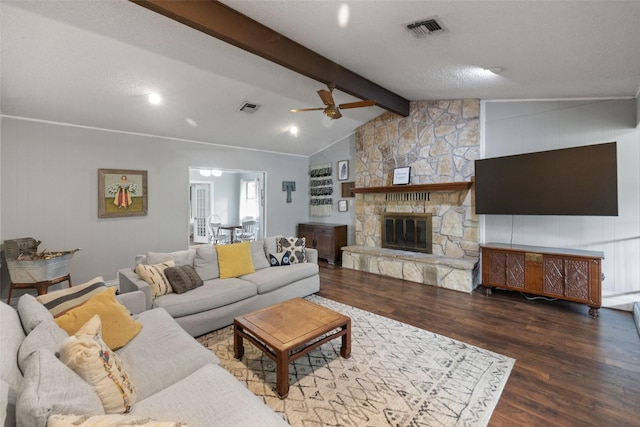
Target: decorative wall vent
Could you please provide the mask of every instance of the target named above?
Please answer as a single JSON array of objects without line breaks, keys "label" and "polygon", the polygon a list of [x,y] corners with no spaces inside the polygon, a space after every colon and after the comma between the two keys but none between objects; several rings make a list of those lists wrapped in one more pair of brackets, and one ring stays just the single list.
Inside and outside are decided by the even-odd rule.
[{"label": "decorative wall vent", "polygon": [[412,32],[415,36],[420,37],[435,33],[442,32],[446,31],[444,26],[440,22],[438,17],[431,17],[433,18],[428,18],[406,25],[406,28]]},{"label": "decorative wall vent", "polygon": [[260,105],[248,101],[244,101],[237,111],[239,111],[249,113],[253,113],[257,111],[260,107]]}]

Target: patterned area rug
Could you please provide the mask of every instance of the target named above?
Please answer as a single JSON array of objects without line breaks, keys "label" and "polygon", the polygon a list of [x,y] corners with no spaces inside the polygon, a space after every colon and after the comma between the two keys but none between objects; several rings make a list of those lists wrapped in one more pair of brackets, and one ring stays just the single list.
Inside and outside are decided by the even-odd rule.
[{"label": "patterned area rug", "polygon": [[275,362],[265,356],[249,342],[245,341],[245,354],[240,361],[233,357],[233,334],[231,326],[197,338],[201,343],[216,353],[224,367],[276,411],[282,413],[292,426],[486,426],[514,364],[513,359],[362,310],[313,295],[306,299],[352,317],[352,350],[350,359],[344,359],[339,356],[340,338],[325,344],[290,364],[290,389],[288,397],[282,401],[275,395]]}]

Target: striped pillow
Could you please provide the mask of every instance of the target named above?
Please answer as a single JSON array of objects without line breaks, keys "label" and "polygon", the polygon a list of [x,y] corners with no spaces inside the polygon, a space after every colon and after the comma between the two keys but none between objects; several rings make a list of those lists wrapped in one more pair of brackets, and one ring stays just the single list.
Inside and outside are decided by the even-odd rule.
[{"label": "striped pillow", "polygon": [[175,267],[175,262],[172,260],[161,263],[150,265],[142,264],[138,264],[135,271],[138,275],[138,276],[149,284],[154,298],[163,295],[174,292],[173,291],[170,284],[164,272],[165,269],[171,267]]},{"label": "striped pillow", "polygon": [[47,308],[54,318],[59,317],[70,310],[83,304],[93,296],[105,290],[106,286],[102,277],[99,276],[83,284],[70,287],[38,296],[36,299]]}]

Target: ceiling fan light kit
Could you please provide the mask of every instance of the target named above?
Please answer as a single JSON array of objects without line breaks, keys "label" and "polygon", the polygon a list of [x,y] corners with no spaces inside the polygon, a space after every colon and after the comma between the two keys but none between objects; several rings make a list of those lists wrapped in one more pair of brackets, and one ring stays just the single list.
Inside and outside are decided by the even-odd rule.
[{"label": "ceiling fan light kit", "polygon": [[335,84],[328,84],[328,90],[323,89],[316,91],[326,107],[298,109],[290,109],[291,112],[321,111],[328,117],[333,120],[342,117],[340,110],[345,109],[367,107],[376,105],[375,100],[366,100],[336,105],[332,95],[332,93],[335,88]]}]

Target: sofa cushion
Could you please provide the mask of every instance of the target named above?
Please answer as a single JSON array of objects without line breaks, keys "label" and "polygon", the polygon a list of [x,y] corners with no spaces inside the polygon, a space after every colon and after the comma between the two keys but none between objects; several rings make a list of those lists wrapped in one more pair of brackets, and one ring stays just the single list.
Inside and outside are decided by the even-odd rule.
[{"label": "sofa cushion", "polygon": [[189,265],[193,265],[194,258],[196,253],[196,249],[189,249],[167,253],[153,252],[147,252],[146,259],[146,264],[152,265],[153,264],[158,264],[173,260],[176,266]]},{"label": "sofa cushion", "polygon": [[135,390],[126,370],[116,353],[112,352],[103,341],[101,335],[102,334],[100,316],[94,315],[88,322],[84,324],[76,334],[67,338],[60,349],[60,360],[68,366],[94,388],[100,399],[107,414],[129,413],[136,399]]},{"label": "sofa cushion", "polygon": [[51,320],[45,320],[39,323],[24,340],[21,345],[18,352],[18,363],[23,373],[26,369],[26,360],[30,355],[39,349],[44,348],[54,354],[58,353],[62,345],[69,335],[54,322],[52,318]]},{"label": "sofa cushion", "polygon": [[193,266],[189,265],[185,265],[183,266],[179,266],[167,268],[164,272],[174,292],[180,294],[188,291],[203,285],[203,281],[202,280],[195,270]]},{"label": "sofa cushion", "polygon": [[143,326],[133,318],[126,309],[115,297],[116,288],[111,287],[96,295],[84,304],[71,310],[59,317],[55,319],[56,323],[70,335],[74,334],[90,319],[96,314],[100,316],[102,323],[103,338],[105,342],[111,349],[115,350],[127,344],[138,333]]},{"label": "sofa cushion", "polygon": [[282,237],[281,235],[277,235],[277,236],[265,238],[264,243],[264,248],[265,256],[267,256],[267,258],[270,253],[275,253],[279,252],[278,249],[278,240]]},{"label": "sofa cushion", "polygon": [[164,273],[164,269],[175,266],[175,263],[172,259],[164,262],[156,264],[138,264],[135,269],[138,276],[150,285],[153,297],[164,295],[172,292],[172,289]]},{"label": "sofa cushion", "polygon": [[127,426],[144,427],[189,427],[181,422],[171,421],[158,421],[148,417],[136,416],[128,414],[106,414],[104,415],[96,415],[92,416],[84,415],[53,415],[49,417],[47,427],[123,427]]},{"label": "sofa cushion", "polygon": [[305,252],[305,237],[300,238],[296,237],[282,237],[277,241],[278,245],[278,252],[291,251],[290,262],[291,264],[302,263],[307,263]]},{"label": "sofa cushion", "polygon": [[43,349],[39,349],[28,358],[24,377],[23,386],[18,397],[16,408],[16,416],[19,426],[46,427],[47,419],[51,414],[66,414],[91,415],[104,414],[102,403],[92,387],[63,363],[50,351]]},{"label": "sofa cushion", "polygon": [[[25,337],[17,312],[11,307],[3,302],[0,302],[0,323],[2,332],[2,336],[0,362],[0,401],[8,403],[6,410],[7,421],[12,421],[15,414],[14,410],[16,401],[17,390],[19,389],[22,382],[22,375],[20,371],[15,357],[5,357],[5,355],[16,355]],[[0,426],[6,425],[2,423],[2,413],[5,409],[3,406],[0,410]]]},{"label": "sofa cushion", "polygon": [[220,245],[216,248],[218,255],[218,263],[220,271],[220,278],[223,279],[237,277],[246,274],[252,273],[255,271],[251,255],[251,248],[249,240],[244,242],[225,245]]},{"label": "sofa cushion", "polygon": [[[216,279],[204,282],[204,285],[181,295],[169,294],[154,300],[154,306],[164,308],[175,318],[206,311],[231,304],[253,296],[257,294],[257,290],[255,285],[247,281],[236,278],[231,278],[227,279]],[[267,271],[270,269],[260,270]]]},{"label": "sofa cushion", "polygon": [[139,334],[124,347],[116,352],[126,367],[133,383],[136,387],[137,405],[146,398],[162,390],[194,372],[206,364],[219,363],[216,355],[201,345],[192,337],[163,309],[158,308],[146,311],[140,314],[136,319],[144,325]]},{"label": "sofa cushion", "polygon": [[264,246],[264,241],[258,240],[250,242],[251,250],[251,257],[253,262],[254,268],[256,271],[270,266],[270,262],[265,253]]},{"label": "sofa cushion", "polygon": [[[162,419],[177,419],[191,426],[256,426],[265,427],[289,425],[282,418],[267,406],[232,375],[221,367],[209,364],[158,393],[136,404],[132,412],[133,415],[147,416]],[[216,415],[212,421],[212,414]]]},{"label": "sofa cushion", "polygon": [[17,309],[25,334],[29,334],[38,324],[44,320],[54,320],[52,315],[32,294],[23,294],[19,300]]},{"label": "sofa cushion", "polygon": [[247,275],[241,276],[241,279],[249,281],[256,285],[258,294],[263,294],[288,285],[294,282],[310,277],[314,276],[319,274],[319,268],[317,264],[313,263],[303,263],[301,264],[294,264],[280,268],[271,268]]},{"label": "sofa cushion", "polygon": [[51,292],[37,297],[37,301],[44,305],[54,317],[58,317],[68,311],[83,304],[93,296],[105,290],[106,288],[103,277],[99,276],[83,284]]},{"label": "sofa cushion", "polygon": [[277,253],[273,254],[269,254],[270,263],[272,267],[283,266],[287,266],[291,265],[290,260],[291,252],[287,251],[285,252]]},{"label": "sofa cushion", "polygon": [[220,274],[218,264],[218,260],[216,248],[215,246],[202,246],[197,248],[194,260],[194,268],[203,281],[219,278]]}]

